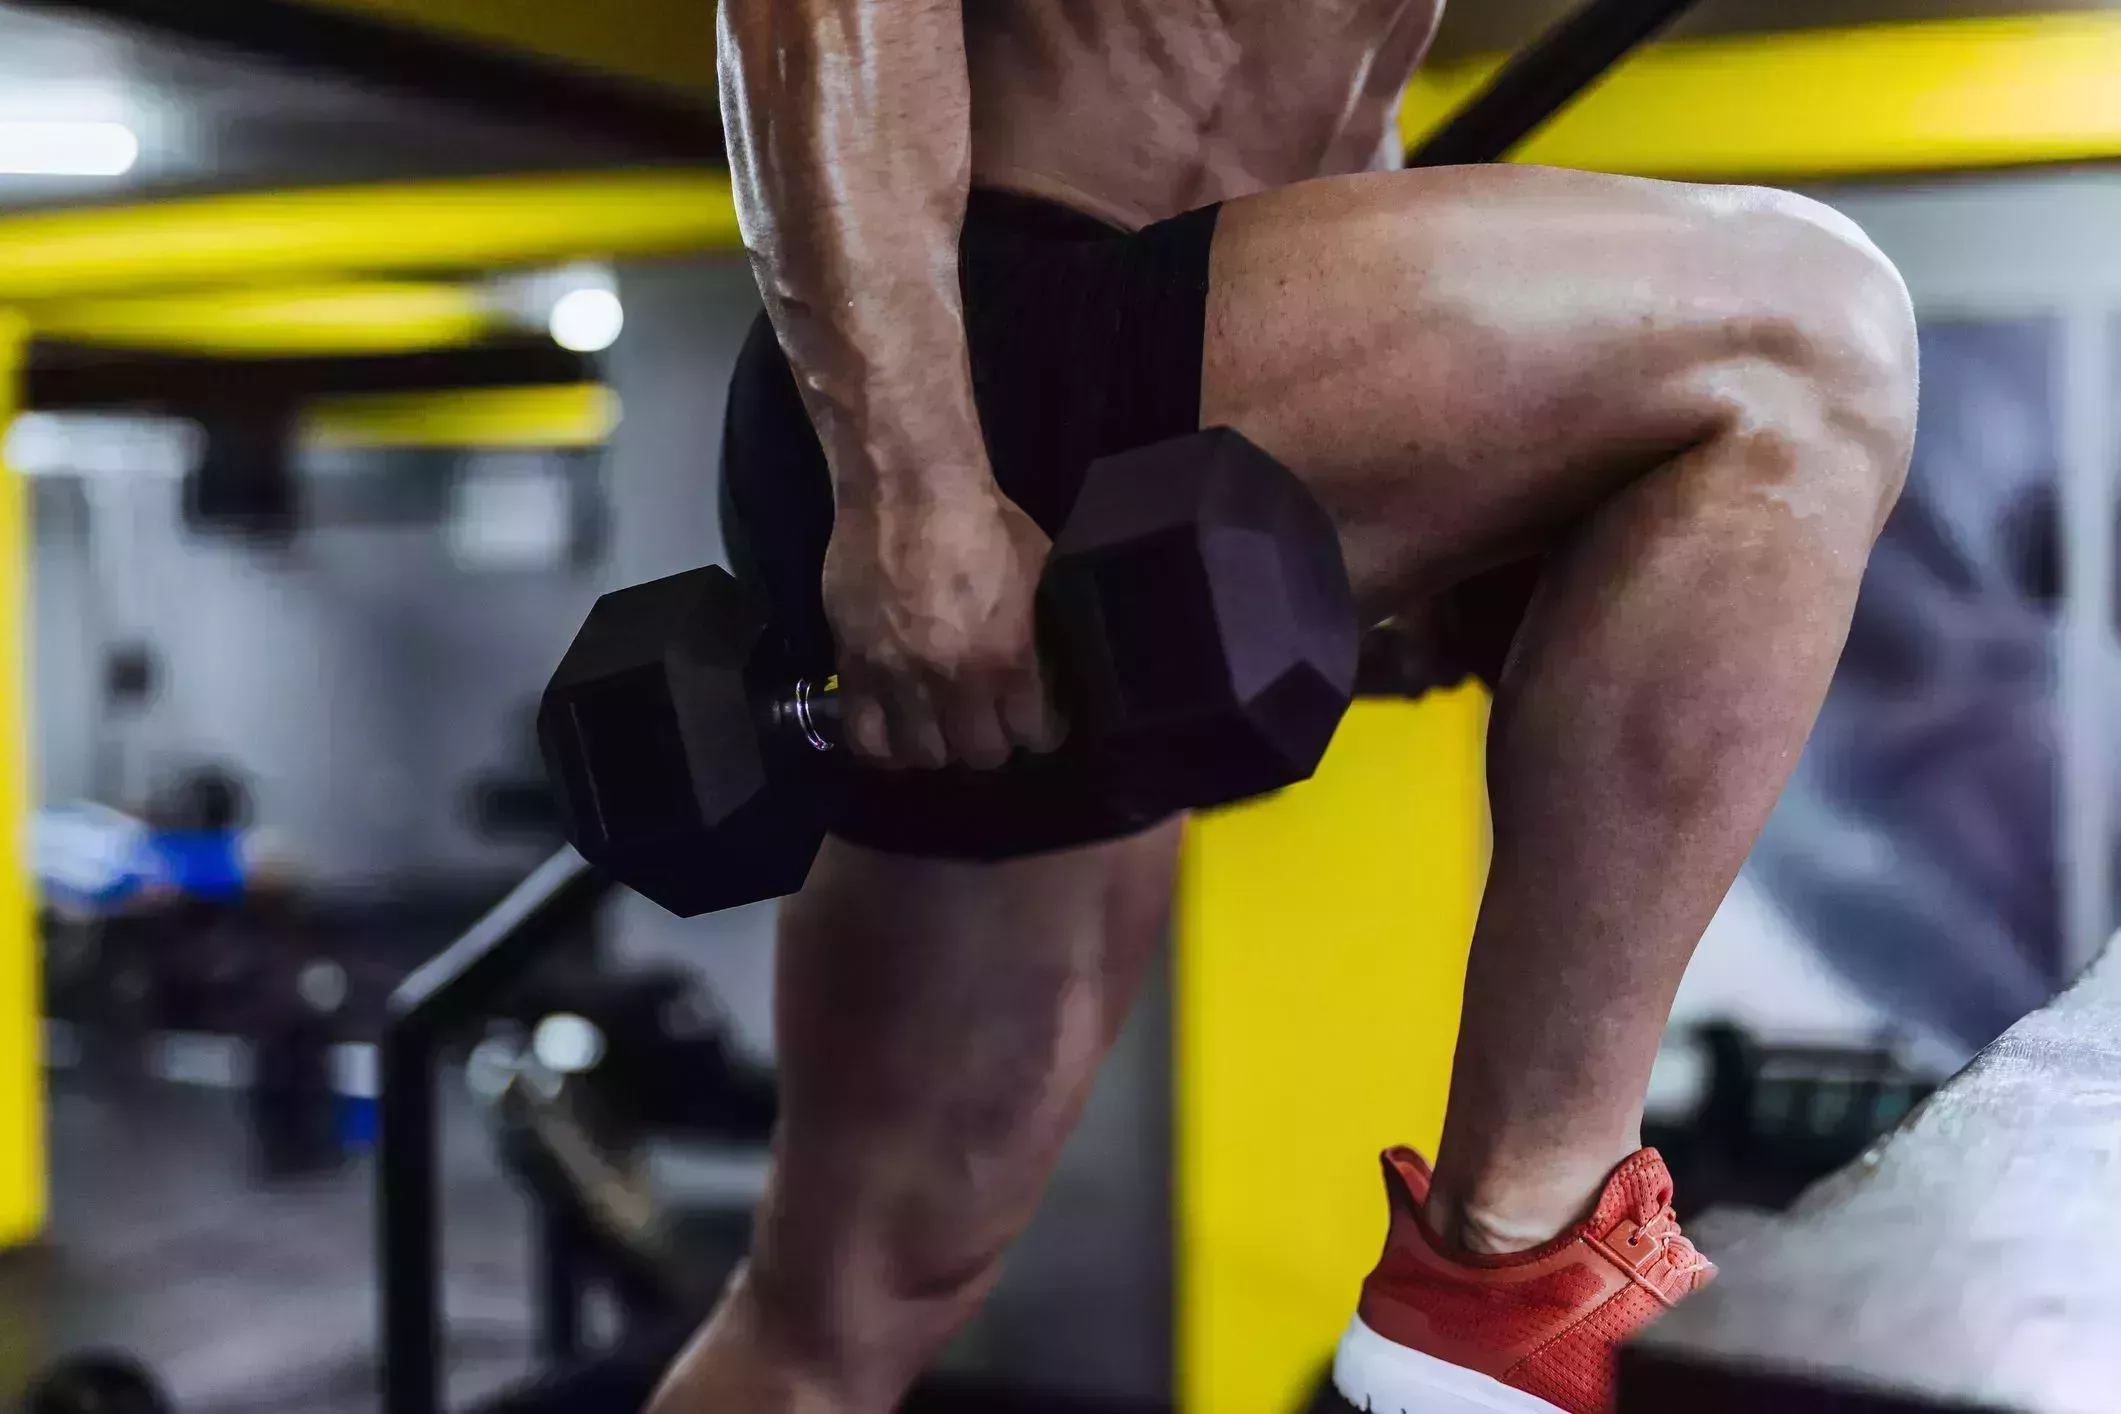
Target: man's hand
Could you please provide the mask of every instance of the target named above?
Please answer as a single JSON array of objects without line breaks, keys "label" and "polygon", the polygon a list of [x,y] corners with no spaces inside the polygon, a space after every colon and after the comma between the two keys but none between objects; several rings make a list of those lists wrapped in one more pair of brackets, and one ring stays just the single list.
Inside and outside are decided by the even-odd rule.
[{"label": "man's hand", "polygon": [[721,0],[719,38],[722,98],[739,218],[765,300],[827,457],[837,510],[824,581],[826,611],[839,643],[842,707],[853,752],[880,765],[998,767],[1017,747],[1048,748],[1059,734],[1042,688],[1033,642],[1034,587],[1051,546],[1033,523],[1002,496],[985,461],[962,307],[959,242],[972,179],[971,87],[964,42],[963,0]]},{"label": "man's hand", "polygon": [[984,769],[1000,766],[1015,749],[1051,750],[1062,732],[1048,701],[1034,647],[1035,588],[1051,546],[1047,536],[989,482],[988,489],[913,505],[839,510],[825,568],[825,604],[839,647],[838,671],[849,744],[858,756],[886,766],[932,768],[958,763]]}]

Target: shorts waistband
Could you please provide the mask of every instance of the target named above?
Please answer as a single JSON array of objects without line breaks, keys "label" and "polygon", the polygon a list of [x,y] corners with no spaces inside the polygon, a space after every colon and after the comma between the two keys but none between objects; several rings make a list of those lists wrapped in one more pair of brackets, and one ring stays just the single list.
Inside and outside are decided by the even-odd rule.
[{"label": "shorts waistband", "polygon": [[1124,236],[1129,233],[1102,220],[1051,199],[993,188],[974,188],[968,198],[967,225],[998,228],[1014,233],[1065,241],[1092,241]]}]

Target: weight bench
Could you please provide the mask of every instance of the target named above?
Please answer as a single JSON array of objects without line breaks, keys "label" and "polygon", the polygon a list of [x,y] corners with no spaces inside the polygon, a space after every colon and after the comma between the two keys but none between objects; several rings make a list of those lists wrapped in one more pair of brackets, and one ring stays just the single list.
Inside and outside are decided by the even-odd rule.
[{"label": "weight bench", "polygon": [[1996,1414],[2100,1414],[2121,1409],[2121,940],[2070,991],[1995,1042],[1886,1140],[1723,1254],[1721,1279],[1677,1308],[1622,1353],[1620,1414],[1813,1414],[1916,1414],[1920,1411],[1992,1411]]}]

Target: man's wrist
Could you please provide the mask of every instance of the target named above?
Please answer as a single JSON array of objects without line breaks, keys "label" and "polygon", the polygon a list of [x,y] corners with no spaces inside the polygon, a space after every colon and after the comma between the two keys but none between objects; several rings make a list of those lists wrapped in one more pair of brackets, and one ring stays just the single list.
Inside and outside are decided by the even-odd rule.
[{"label": "man's wrist", "polygon": [[961,504],[969,497],[993,492],[994,484],[984,444],[975,425],[968,431],[960,427],[896,428],[887,433],[855,439],[833,458],[835,502],[839,510],[859,512],[913,512],[934,504]]}]

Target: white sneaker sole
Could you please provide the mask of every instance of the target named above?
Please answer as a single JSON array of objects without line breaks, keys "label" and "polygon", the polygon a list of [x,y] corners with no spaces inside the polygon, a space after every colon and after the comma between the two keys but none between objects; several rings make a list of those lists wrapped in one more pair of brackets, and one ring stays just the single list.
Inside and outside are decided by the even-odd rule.
[{"label": "white sneaker sole", "polygon": [[1372,1414],[1539,1414],[1561,1414],[1557,1406],[1486,1376],[1392,1342],[1374,1332],[1356,1316],[1340,1340],[1332,1376],[1339,1394],[1357,1409]]}]

